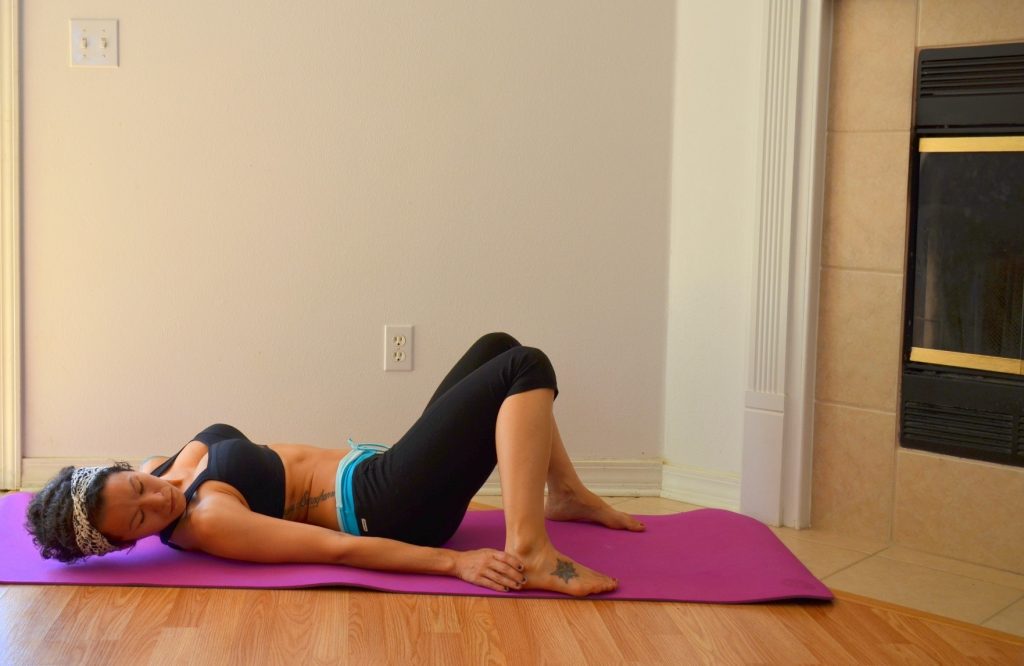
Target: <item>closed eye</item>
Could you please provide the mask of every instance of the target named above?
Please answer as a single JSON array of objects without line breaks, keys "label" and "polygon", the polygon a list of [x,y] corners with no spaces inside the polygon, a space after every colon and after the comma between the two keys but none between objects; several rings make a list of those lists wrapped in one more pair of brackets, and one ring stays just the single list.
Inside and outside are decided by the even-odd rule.
[{"label": "closed eye", "polygon": [[[139,517],[138,523],[135,527],[140,527],[144,523],[145,517],[144,512],[140,509],[137,514]],[[143,490],[143,485],[141,481],[136,477],[134,480],[138,483],[137,490],[138,496],[141,497]]]}]

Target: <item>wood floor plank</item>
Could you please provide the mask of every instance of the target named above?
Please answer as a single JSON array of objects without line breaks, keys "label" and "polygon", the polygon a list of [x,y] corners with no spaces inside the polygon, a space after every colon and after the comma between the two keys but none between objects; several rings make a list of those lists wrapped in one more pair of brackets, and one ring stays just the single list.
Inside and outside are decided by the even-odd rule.
[{"label": "wood floor plank", "polygon": [[309,589],[308,593],[314,607],[313,618],[310,626],[305,628],[310,649],[302,662],[317,665],[332,665],[344,662],[348,653],[349,637],[349,628],[348,623],[350,595],[347,590],[319,589]]},{"label": "wood floor plank", "polygon": [[495,620],[485,597],[447,597],[455,607],[455,612],[460,619],[461,632],[458,636],[462,648],[458,655],[469,655],[468,663],[503,665],[508,663],[500,644],[500,638]]},{"label": "wood floor plank", "polygon": [[672,624],[671,620],[666,620],[662,614],[654,610],[658,603],[628,601],[611,603],[595,601],[594,603],[610,635],[615,642],[625,661],[633,663],[656,663],[660,658],[658,646],[652,640],[652,632],[648,627],[654,627],[656,632],[659,623],[663,631]]},{"label": "wood floor plank", "polygon": [[157,636],[142,634],[135,636],[127,629],[136,614],[143,613],[153,626],[158,626],[166,617],[167,600],[178,592],[171,588],[86,587],[77,587],[67,603],[51,625],[43,640],[50,658],[58,663],[94,664],[117,663],[116,659],[125,647],[137,641],[136,647],[141,654],[148,655],[152,650]]},{"label": "wood floor plank", "polygon": [[266,618],[258,628],[261,659],[271,663],[292,664],[307,663],[315,650],[315,643],[324,638],[325,618],[317,615],[317,600],[310,590],[283,590],[276,594],[268,595]]},{"label": "wood floor plank", "polygon": [[571,632],[580,648],[585,663],[618,662],[624,661],[624,657],[610,634],[597,606],[598,602],[587,600],[577,600],[561,605],[561,611]]},{"label": "wood floor plank", "polygon": [[753,604],[732,607],[716,606],[715,610],[724,624],[731,626],[733,635],[746,634],[755,637],[756,652],[766,663],[807,664],[818,663],[818,659],[799,638],[799,631],[792,630],[780,616],[774,604]]},{"label": "wood floor plank", "polygon": [[523,607],[517,606],[514,600],[495,598],[486,598],[486,605],[493,619],[500,649],[502,654],[508,663],[514,664],[537,663],[540,657],[533,639],[533,628],[523,612]]},{"label": "wood floor plank", "polygon": [[489,598],[488,602],[494,616],[503,651],[510,663],[555,663],[578,664],[584,663],[582,651],[561,612],[561,605],[575,602],[571,600],[541,599]]},{"label": "wood floor plank", "polygon": [[350,615],[358,620],[352,627],[348,657],[355,663],[423,663],[428,661],[431,652],[428,633],[425,629],[426,619],[416,613],[417,606],[411,595],[352,591],[350,602]]},{"label": "wood floor plank", "polygon": [[45,635],[74,595],[77,588],[66,587],[26,586],[11,587],[0,604],[0,664],[32,664],[46,661],[47,646],[44,642]]},{"label": "wood floor plank", "polygon": [[135,660],[139,663],[147,663],[151,666],[174,666],[188,663],[196,657],[196,646],[200,640],[200,629],[193,627],[170,626],[160,630],[156,642],[147,662]]},{"label": "wood floor plank", "polygon": [[208,613],[208,608],[220,591],[216,589],[202,588],[183,588],[170,609],[166,627],[197,628],[201,620]]},{"label": "wood floor plank", "polygon": [[855,663],[870,663],[873,657],[877,658],[879,645],[885,645],[898,640],[898,634],[889,627],[884,626],[874,620],[866,610],[860,607],[840,602],[807,608],[808,618],[823,631],[834,638],[850,656]]},{"label": "wood floor plank", "polygon": [[346,589],[254,590],[32,586],[0,588],[0,664],[92,663],[207,664],[293,663],[471,663],[475,664],[566,663],[792,663],[823,664],[866,663],[925,663],[1024,664],[1024,639],[888,604],[840,594],[834,603],[783,603],[746,606],[652,602],[456,597],[392,594]]},{"label": "wood floor plank", "polygon": [[802,645],[814,656],[814,663],[827,664],[845,664],[856,663],[850,651],[816,621],[813,616],[823,604],[816,602],[780,604],[773,606],[773,611]]}]

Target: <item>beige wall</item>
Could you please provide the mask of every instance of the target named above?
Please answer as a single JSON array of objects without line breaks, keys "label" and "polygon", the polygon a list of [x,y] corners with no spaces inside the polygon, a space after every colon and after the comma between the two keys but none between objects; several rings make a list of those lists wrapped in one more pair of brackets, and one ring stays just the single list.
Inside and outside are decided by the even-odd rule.
[{"label": "beige wall", "polygon": [[835,5],[821,283],[815,429],[812,526],[900,544],[951,557],[1024,573],[1024,523],[1018,517],[1024,494],[1024,470],[899,448],[897,441],[899,365],[904,297],[908,169],[916,48],[1024,40],[1024,4],[1013,0],[837,0]]},{"label": "beige wall", "polygon": [[[137,457],[171,450],[215,419],[235,423],[258,441],[297,441],[340,446],[346,438],[390,442],[405,432],[450,365],[481,332],[506,329],[553,357],[563,391],[555,409],[573,458],[659,459],[662,453],[669,219],[674,3],[571,0],[556,2],[202,2],[49,0],[23,3],[23,133],[25,457]],[[68,67],[69,18],[119,18],[121,66],[113,70]],[[415,372],[385,374],[381,369],[385,323],[416,325]]]}]

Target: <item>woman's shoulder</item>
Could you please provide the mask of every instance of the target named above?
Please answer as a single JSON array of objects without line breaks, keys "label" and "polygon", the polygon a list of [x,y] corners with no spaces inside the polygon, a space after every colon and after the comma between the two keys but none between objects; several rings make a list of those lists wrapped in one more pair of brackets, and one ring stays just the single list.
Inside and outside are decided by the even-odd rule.
[{"label": "woman's shoulder", "polygon": [[180,462],[190,467],[197,463],[208,453],[209,447],[222,441],[230,439],[250,440],[238,429],[233,426],[221,423],[217,423],[207,427],[198,433],[176,453],[171,457],[159,455],[149,457],[140,466],[140,471],[160,476],[167,472],[169,468],[176,465]]},{"label": "woman's shoulder", "polygon": [[162,477],[167,475],[172,470],[185,470],[177,472],[189,475],[188,470],[196,469],[209,452],[209,445],[200,440],[193,439],[172,456],[153,456],[145,460],[140,467],[140,471]]},{"label": "woman's shoulder", "polygon": [[205,444],[210,445],[226,439],[240,439],[249,441],[247,437],[236,427],[222,423],[216,423],[209,426],[194,436],[192,441],[199,441]]},{"label": "woman's shoulder", "polygon": [[151,456],[143,461],[138,469],[144,473],[151,473],[170,458],[167,456],[154,455],[156,456]]}]

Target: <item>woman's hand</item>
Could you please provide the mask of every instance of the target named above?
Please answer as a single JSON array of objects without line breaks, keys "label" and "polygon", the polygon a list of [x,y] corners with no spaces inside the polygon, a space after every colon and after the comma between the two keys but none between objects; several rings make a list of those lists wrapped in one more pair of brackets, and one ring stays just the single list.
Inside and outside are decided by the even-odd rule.
[{"label": "woman's hand", "polygon": [[520,589],[525,580],[522,563],[512,554],[502,551],[491,549],[480,549],[469,551],[455,551],[455,575],[462,580],[499,591],[508,591],[514,589]]}]

